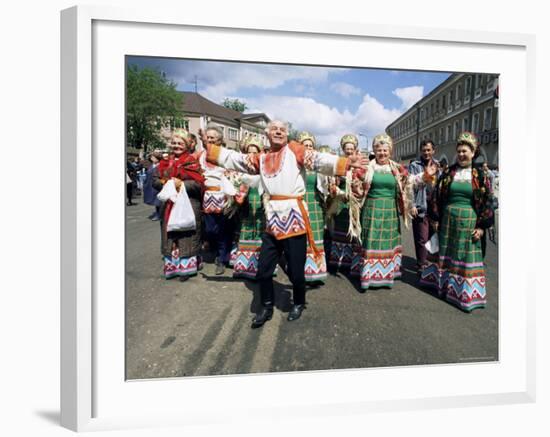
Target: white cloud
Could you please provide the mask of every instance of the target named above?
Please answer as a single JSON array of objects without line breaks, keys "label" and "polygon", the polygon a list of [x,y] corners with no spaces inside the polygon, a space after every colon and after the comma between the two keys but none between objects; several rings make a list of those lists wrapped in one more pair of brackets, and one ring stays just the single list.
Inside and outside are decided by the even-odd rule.
[{"label": "white cloud", "polygon": [[165,65],[166,74],[180,86],[194,84],[196,78],[199,93],[215,102],[221,102],[226,96],[235,94],[244,89],[256,88],[264,90],[272,90],[290,81],[296,81],[298,87],[304,85],[299,81],[303,81],[309,87],[302,90],[311,89],[312,85],[316,85],[326,82],[329,75],[344,71],[344,69],[319,67],[236,63],[218,62],[184,61]]},{"label": "white cloud", "polygon": [[424,86],[409,86],[411,87],[399,88],[395,89],[392,93],[402,100],[402,109],[407,110],[417,102],[423,97],[424,90]]},{"label": "white cloud", "polygon": [[350,96],[351,95],[359,95],[361,92],[360,88],[356,87],[355,86],[345,82],[335,82],[330,85],[330,89],[334,91],[340,95],[346,98]]},{"label": "white cloud", "polygon": [[[368,136],[368,142],[372,141],[373,136],[384,131],[386,127],[403,112],[398,109],[387,109],[380,102],[370,95],[366,94],[356,112],[334,108],[307,97],[279,96],[265,96],[248,100],[250,107],[255,109],[250,112],[265,112],[271,119],[280,119],[291,122],[296,129],[310,131],[316,135],[319,144],[329,144],[335,148],[339,147],[339,140],[345,133],[364,134]],[[361,147],[365,146],[365,138],[361,135],[359,139]]]}]

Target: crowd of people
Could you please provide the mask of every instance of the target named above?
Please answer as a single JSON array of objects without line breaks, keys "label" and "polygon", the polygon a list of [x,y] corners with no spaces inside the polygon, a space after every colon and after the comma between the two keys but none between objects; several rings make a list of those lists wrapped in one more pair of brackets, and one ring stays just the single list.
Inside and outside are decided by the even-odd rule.
[{"label": "crowd of people", "polygon": [[318,147],[314,134],[302,131],[295,141],[288,141],[288,123],[276,120],[270,122],[266,129],[269,145],[265,150],[258,138],[250,136],[242,140],[239,151],[225,148],[222,131],[216,126],[209,126],[196,137],[183,129],[173,130],[169,154],[154,153],[149,156],[142,183],[144,202],[155,207],[150,219],[160,220],[164,276],[168,279],[176,277],[184,283],[203,267],[202,253],[206,247],[215,253],[215,275],[221,275],[231,265],[234,277],[258,281],[262,305],[252,321],[252,328],[261,327],[272,318],[274,305],[273,277],[284,271],[292,283],[293,301],[288,316],[289,322],[300,318],[306,306],[306,285],[319,286],[326,281],[328,273],[342,271],[359,279],[361,289],[390,288],[401,275],[403,229],[412,225],[419,284],[433,289],[444,299],[466,312],[486,306],[486,292],[484,259],[486,234],[494,226],[494,175],[474,162],[480,153],[478,139],[470,132],[462,132],[456,141],[457,163],[444,167],[433,158],[436,145],[427,139],[420,144],[420,156],[406,167],[392,159],[393,140],[386,133],[375,136],[370,157],[359,152],[357,136],[348,133],[340,139],[341,155],[337,155],[328,148]]}]

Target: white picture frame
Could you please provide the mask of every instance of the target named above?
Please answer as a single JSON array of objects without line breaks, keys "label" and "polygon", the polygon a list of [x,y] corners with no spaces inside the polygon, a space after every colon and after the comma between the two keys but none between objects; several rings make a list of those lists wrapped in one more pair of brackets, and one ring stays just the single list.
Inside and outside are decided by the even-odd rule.
[{"label": "white picture frame", "polygon": [[[512,144],[522,143],[534,146],[533,130],[535,37],[523,34],[455,31],[451,30],[350,23],[313,22],[306,19],[233,19],[230,28],[222,17],[210,16],[198,19],[156,9],[142,10],[79,6],[61,12],[62,131],[61,223],[61,296],[61,424],[67,428],[80,431],[120,428],[236,422],[253,412],[256,421],[301,415],[362,414],[369,412],[533,402],[535,398],[534,279],[523,281],[513,275],[512,260],[500,250],[500,361],[492,363],[323,372],[125,382],[121,367],[124,360],[123,311],[123,290],[124,254],[120,249],[121,225],[115,220],[108,231],[104,214],[124,220],[123,182],[117,190],[117,178],[125,179],[118,157],[124,154],[121,84],[125,81],[122,54],[241,60],[319,64],[323,56],[315,45],[334,46],[333,65],[350,65],[406,69],[420,69],[404,48],[428,50],[431,55],[421,64],[424,70],[500,72],[501,99],[500,106],[501,228],[500,245],[508,250],[520,246],[514,230],[526,205],[534,205],[533,181],[515,176],[513,185],[507,175],[527,172],[526,156],[513,156]],[[471,368],[482,377],[476,386],[445,385],[452,371]],[[178,48],[158,43],[174,32],[190,38],[205,38],[200,47]],[[245,52],[236,53],[224,46],[251,36],[257,41]],[[270,391],[269,398],[252,405],[246,397],[260,387]],[[105,138],[121,145],[110,163],[105,158]],[[534,248],[536,228],[531,227],[522,238],[523,250]],[[173,396],[184,391],[192,394],[193,403],[180,406],[173,403]],[[284,394],[288,382],[298,386],[298,396],[290,405]],[[379,55],[367,63],[361,56],[351,57],[354,47]],[[283,54],[262,50],[268,40],[284,46]],[[290,49],[296,41],[309,50],[302,53]],[[116,103],[107,108],[104,95],[110,95]],[[482,62],[490,54],[493,71]],[[107,279],[113,285],[105,296]],[[369,386],[368,392],[352,388]],[[383,385],[392,379],[395,386]],[[524,277],[535,278],[527,272]]]}]

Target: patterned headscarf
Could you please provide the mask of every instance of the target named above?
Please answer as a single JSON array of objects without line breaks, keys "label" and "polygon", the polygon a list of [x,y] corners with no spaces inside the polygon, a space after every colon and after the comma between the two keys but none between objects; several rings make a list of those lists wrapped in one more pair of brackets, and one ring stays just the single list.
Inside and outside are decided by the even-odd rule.
[{"label": "patterned headscarf", "polygon": [[355,147],[357,150],[358,144],[358,139],[355,135],[351,134],[347,134],[343,136],[340,141],[341,148],[344,149],[344,145],[348,143],[352,143]]},{"label": "patterned headscarf", "polygon": [[302,143],[306,140],[308,140],[312,141],[314,149],[315,147],[316,149],[316,140],[313,134],[310,133],[306,131],[302,131],[298,136],[298,140],[301,144]]}]

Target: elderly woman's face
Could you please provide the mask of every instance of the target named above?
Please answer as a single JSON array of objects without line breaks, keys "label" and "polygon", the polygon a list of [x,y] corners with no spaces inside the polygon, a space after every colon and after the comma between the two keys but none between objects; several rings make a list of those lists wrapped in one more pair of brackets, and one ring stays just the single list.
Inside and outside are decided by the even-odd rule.
[{"label": "elderly woman's face", "polygon": [[216,145],[220,145],[221,143],[221,138],[220,133],[215,130],[211,129],[206,131],[206,136],[208,145],[209,144]]},{"label": "elderly woman's face", "polygon": [[352,143],[345,143],[343,147],[344,154],[347,156],[351,156],[355,154],[356,152],[356,148],[354,144]]},{"label": "elderly woman's face", "polygon": [[457,153],[457,161],[460,166],[467,166],[471,164],[474,154],[474,153],[470,146],[468,145],[463,144],[459,144],[456,149]]},{"label": "elderly woman's face", "polygon": [[175,135],[171,137],[171,148],[175,156],[177,157],[181,155],[186,151],[187,151],[187,145],[183,138]]},{"label": "elderly woman's face", "polygon": [[390,158],[391,154],[390,146],[386,144],[382,143],[380,144],[379,144],[374,147],[374,151],[376,162],[379,164],[384,164],[388,163]]},{"label": "elderly woman's face", "polygon": [[302,141],[302,143],[307,150],[312,150],[314,149],[314,145],[312,141],[309,139],[305,139],[307,140]]}]

